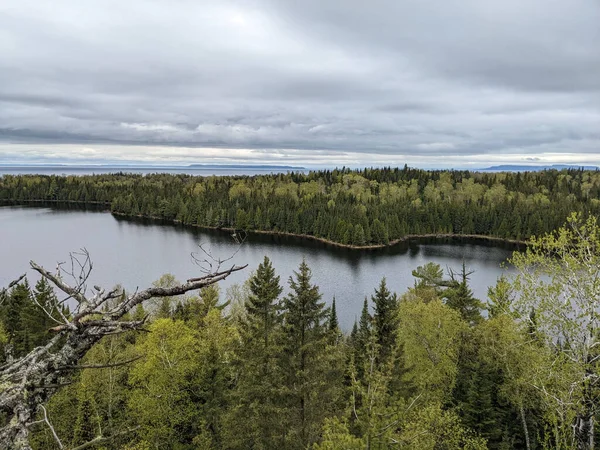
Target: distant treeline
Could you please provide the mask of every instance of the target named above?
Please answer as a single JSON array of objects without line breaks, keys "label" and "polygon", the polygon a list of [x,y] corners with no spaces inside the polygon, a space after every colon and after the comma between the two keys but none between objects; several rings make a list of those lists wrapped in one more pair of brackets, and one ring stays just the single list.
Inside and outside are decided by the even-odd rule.
[{"label": "distant treeline", "polygon": [[427,171],[405,167],[399,168],[366,169],[360,170],[340,169],[299,173],[247,176],[222,176],[200,177],[178,174],[137,175],[121,173],[106,175],[82,176],[6,175],[0,178],[0,201],[23,203],[30,201],[76,202],[83,205],[106,204],[117,214],[175,220],[187,225],[301,234],[352,246],[385,245],[409,235],[439,234],[478,235],[507,239],[524,240],[533,235],[540,235],[559,227],[572,211],[595,216],[600,212],[600,172],[572,169],[517,173],[481,173],[465,171]]}]

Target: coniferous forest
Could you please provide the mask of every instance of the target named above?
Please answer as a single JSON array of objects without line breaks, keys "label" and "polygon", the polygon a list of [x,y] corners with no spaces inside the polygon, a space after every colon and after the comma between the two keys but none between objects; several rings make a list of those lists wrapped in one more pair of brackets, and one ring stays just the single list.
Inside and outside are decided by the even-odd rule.
[{"label": "coniferous forest", "polygon": [[[514,239],[530,238],[526,251],[513,254],[514,276],[500,279],[483,300],[475,298],[468,284],[474,275],[462,267],[447,271],[433,262],[413,269],[414,285],[405,292],[390,292],[384,277],[373,290],[352,330],[339,329],[335,298],[328,308],[306,262],[300,260],[293,276],[283,281],[268,258],[243,272],[247,280],[222,293],[217,282],[243,266],[181,282],[166,274],[149,289],[132,292],[68,285],[65,276],[31,264],[41,281],[16,280],[0,292],[0,442],[14,430],[14,448],[57,449],[346,449],[593,449],[598,432],[600,384],[600,306],[600,228],[596,220],[600,174],[575,170],[512,174],[480,174],[465,172],[428,172],[406,168],[356,171],[342,170],[271,176],[202,178],[174,175],[106,175],[79,177],[7,176],[0,179],[0,199],[19,203],[44,200],[109,205],[114,213],[158,217],[194,225],[307,234],[347,245],[385,244],[411,234],[442,233],[475,234]],[[89,260],[75,258],[85,279]],[[21,424],[29,406],[35,413]]]},{"label": "coniferous forest", "polygon": [[571,212],[598,215],[600,211],[600,172],[572,169],[517,173],[482,173],[463,171],[427,171],[405,167],[356,170],[345,169],[258,176],[225,176],[201,177],[167,174],[140,175],[122,174],[87,176],[47,176],[35,175],[5,176],[0,179],[0,202],[24,203],[34,201],[68,202],[83,205],[100,204],[110,208],[114,214],[158,218],[201,227],[230,228],[305,235],[344,245],[356,246],[385,245],[412,235],[442,234],[483,236],[521,241],[557,229]]}]

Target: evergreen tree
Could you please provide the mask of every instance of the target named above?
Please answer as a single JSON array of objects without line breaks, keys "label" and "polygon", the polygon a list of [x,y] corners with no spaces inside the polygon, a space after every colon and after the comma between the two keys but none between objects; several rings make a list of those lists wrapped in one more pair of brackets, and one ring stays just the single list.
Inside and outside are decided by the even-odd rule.
[{"label": "evergreen tree", "polygon": [[265,256],[263,261],[258,267],[257,272],[249,279],[249,285],[251,294],[245,305],[247,314],[246,319],[249,329],[255,329],[255,336],[260,336],[265,350],[269,347],[269,333],[280,323],[279,312],[280,307],[277,301],[279,296],[282,292],[282,288],[280,285],[280,277],[275,275],[275,271],[268,257]]},{"label": "evergreen tree", "polygon": [[360,352],[365,350],[371,334],[372,322],[372,317],[369,311],[368,300],[365,296],[364,300],[360,318],[359,323],[357,337],[357,351]]},{"label": "evergreen tree", "polygon": [[339,330],[339,324],[337,316],[336,305],[336,300],[334,295],[333,299],[329,317],[329,323],[328,327],[330,332],[334,332],[338,330]]},{"label": "evergreen tree", "polygon": [[[42,308],[46,309],[47,312],[58,318],[59,316],[58,312],[52,310],[52,305],[57,305],[57,300],[54,291],[45,278],[41,278],[36,284],[35,289],[30,299],[24,307],[21,313],[21,324],[22,330],[26,330],[29,337],[29,347],[27,351],[44,344],[50,337],[48,331],[55,324],[48,315]],[[68,315],[68,311],[64,308],[61,313]]]},{"label": "evergreen tree", "polygon": [[446,299],[446,304],[460,313],[463,320],[472,325],[476,324],[482,320],[481,311],[482,303],[474,297],[472,292],[468,285],[468,277],[471,273],[467,273],[464,260],[460,276],[460,281],[455,280],[453,273],[452,276],[453,285],[444,292],[444,296]]},{"label": "evergreen tree", "polygon": [[5,326],[13,352],[13,356],[17,357],[23,355],[33,348],[31,344],[32,338],[32,333],[29,329],[25,327],[23,322],[24,316],[29,314],[24,313],[27,308],[28,312],[33,312],[33,307],[32,294],[27,279],[25,279],[16,285],[11,289],[6,307]]},{"label": "evergreen tree", "polygon": [[250,296],[245,303],[246,317],[241,323],[241,341],[236,353],[239,369],[238,381],[232,394],[234,404],[226,420],[228,427],[226,442],[228,448],[277,448],[283,445],[281,438],[285,431],[281,426],[281,404],[282,376],[280,359],[281,349],[281,322],[280,307],[278,299],[282,291],[280,284],[280,277],[276,275],[269,258],[265,257],[254,275],[249,280]]},{"label": "evergreen tree", "polygon": [[398,322],[397,315],[397,310],[398,302],[396,294],[392,293],[388,290],[385,277],[384,277],[375,291],[375,295],[370,298],[374,304],[373,326],[376,335],[379,348],[379,356],[378,361],[382,363],[388,360],[395,346]]},{"label": "evergreen tree", "polygon": [[356,341],[358,336],[358,324],[356,318],[355,319],[351,332],[349,336],[349,342],[353,347],[356,345]]},{"label": "evergreen tree", "polygon": [[503,314],[509,314],[511,305],[513,300],[513,292],[512,287],[504,275],[498,278],[496,285],[488,288],[488,304],[487,308],[489,317],[492,318],[497,317]]},{"label": "evergreen tree", "polygon": [[332,343],[337,343],[342,335],[339,325],[338,316],[337,318],[336,300],[334,295],[331,307],[329,312],[328,327],[329,334],[331,335]]},{"label": "evergreen tree", "polygon": [[371,338],[372,330],[372,317],[369,311],[368,299],[365,296],[363,306],[357,328],[352,341],[353,345],[353,349],[354,362],[357,376],[360,380],[365,372],[363,372],[365,357],[367,350],[368,344]]},{"label": "evergreen tree", "polygon": [[100,434],[100,429],[97,422],[96,406],[93,398],[86,386],[81,385],[78,393],[78,405],[76,419],[74,424],[72,445],[75,446],[83,444],[90,441]]},{"label": "evergreen tree", "polygon": [[311,284],[311,271],[304,260],[293,278],[290,276],[289,283],[291,291],[283,301],[284,334],[283,338],[284,348],[285,367],[287,374],[287,390],[286,395],[290,421],[286,448],[305,448],[317,441],[324,419],[328,416],[334,404],[331,397],[332,390],[331,380],[327,380],[328,364],[325,352],[327,340],[327,310],[317,286]]}]

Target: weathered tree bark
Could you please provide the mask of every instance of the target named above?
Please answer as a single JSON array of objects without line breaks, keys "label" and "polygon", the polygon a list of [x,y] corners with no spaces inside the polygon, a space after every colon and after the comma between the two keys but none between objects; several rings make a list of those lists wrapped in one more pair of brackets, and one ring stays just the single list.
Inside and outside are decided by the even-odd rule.
[{"label": "weathered tree bark", "polygon": [[[0,417],[7,417],[0,425],[0,449],[30,450],[29,428],[35,420],[39,408],[62,386],[67,384],[70,373],[78,367],[78,363],[91,348],[95,344],[104,336],[139,329],[144,325],[145,320],[131,321],[122,321],[123,316],[137,305],[151,298],[176,296],[211,285],[242,269],[247,266],[233,266],[228,270],[209,273],[201,277],[190,279],[185,283],[168,288],[152,287],[123,298],[121,291],[105,291],[95,287],[95,295],[87,297],[85,286],[82,282],[71,287],[62,280],[60,273],[52,274],[32,261],[31,267],[78,304],[70,318],[58,313],[61,305],[54,305],[52,313],[58,325],[51,329],[57,334],[45,345],[37,348],[24,357],[8,362],[0,367]],[[109,301],[117,302],[109,306]]]}]

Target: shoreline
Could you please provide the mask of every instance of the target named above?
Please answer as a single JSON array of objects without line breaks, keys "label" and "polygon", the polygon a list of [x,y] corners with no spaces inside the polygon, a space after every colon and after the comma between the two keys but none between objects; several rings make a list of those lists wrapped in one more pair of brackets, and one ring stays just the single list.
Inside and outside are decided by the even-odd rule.
[{"label": "shoreline", "polygon": [[[486,242],[507,244],[517,246],[523,246],[527,245],[527,241],[512,239],[508,239],[491,236],[471,234],[435,233],[431,233],[419,235],[411,234],[391,241],[387,244],[372,244],[360,246],[349,244],[344,244],[312,235],[268,230],[249,230],[244,231],[250,234],[257,234],[275,236],[280,236],[311,240],[335,247],[353,250],[378,250],[390,248],[403,243],[427,239],[460,239],[486,241]],[[217,231],[224,231],[231,232],[240,231],[240,229],[231,227],[220,227],[192,224],[186,224],[179,220],[169,220],[161,217],[141,215],[130,215],[111,211],[112,215],[126,219],[130,218],[150,220],[186,227]]]},{"label": "shoreline", "polygon": [[[387,244],[372,244],[359,246],[350,244],[344,244],[312,235],[269,230],[243,230],[247,233],[298,238],[311,240],[335,247],[353,250],[379,250],[393,247],[400,244],[415,241],[427,239],[460,239],[485,241],[486,242],[508,244],[518,246],[522,246],[527,245],[527,241],[514,239],[510,239],[484,235],[472,234],[437,233],[430,233],[418,235],[414,234],[410,234],[398,239],[392,240]],[[103,210],[107,211],[112,215],[127,219],[142,219],[159,221],[164,223],[186,227],[210,230],[234,232],[239,229],[231,227],[221,227],[191,224],[186,224],[179,220],[175,219],[171,220],[161,217],[145,215],[134,215],[111,211],[109,202],[92,201],[86,202],[71,200],[0,200],[0,204],[4,204],[17,206],[27,204],[46,204],[50,203],[59,205],[61,204],[72,205],[91,206],[93,207],[104,206]]]}]

